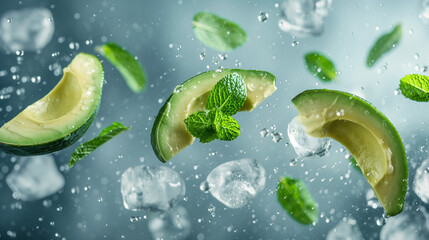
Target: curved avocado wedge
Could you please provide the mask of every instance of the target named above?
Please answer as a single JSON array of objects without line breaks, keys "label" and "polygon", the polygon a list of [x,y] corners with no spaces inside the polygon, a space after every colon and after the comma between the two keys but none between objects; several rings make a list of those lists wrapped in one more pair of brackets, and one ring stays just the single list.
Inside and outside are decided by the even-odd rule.
[{"label": "curved avocado wedge", "polygon": [[345,92],[323,89],[317,89],[304,91],[291,100],[298,110],[300,120],[305,127],[308,134],[314,137],[330,137],[336,140],[345,146],[354,157],[371,186],[380,202],[383,206],[387,215],[392,216],[399,214],[403,208],[408,182],[408,167],[404,147],[401,139],[398,133],[392,124],[385,116],[366,101],[354,95]]},{"label": "curved avocado wedge", "polygon": [[101,63],[95,56],[84,53],[79,53],[72,61],[68,67],[64,68],[64,73],[63,77],[59,82],[48,94],[25,109],[14,118],[5,124],[0,129],[0,149],[7,153],[18,155],[39,155],[49,153],[63,149],[71,145],[82,137],[93,121],[97,113],[99,104],[101,98],[104,75],[103,69]]},{"label": "curved avocado wedge", "polygon": [[151,141],[152,147],[156,155],[162,162],[166,162],[187,146],[193,143],[195,139],[187,130],[184,121],[189,115],[205,108],[208,95],[216,83],[225,76],[232,73],[239,73],[243,78],[247,88],[247,98],[243,106],[239,111],[251,111],[267,97],[271,95],[276,90],[275,81],[275,77],[269,72],[253,70],[229,69],[225,69],[220,73],[214,71],[210,71],[202,73],[192,78],[177,86],[172,94],[160,110],[156,118],[151,134]]}]

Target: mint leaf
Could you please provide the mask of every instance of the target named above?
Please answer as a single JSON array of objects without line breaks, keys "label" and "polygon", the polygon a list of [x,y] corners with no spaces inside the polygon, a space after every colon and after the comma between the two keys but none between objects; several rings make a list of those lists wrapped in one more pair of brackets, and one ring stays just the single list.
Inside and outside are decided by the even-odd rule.
[{"label": "mint leaf", "polygon": [[215,113],[214,124],[216,130],[216,134],[218,139],[226,141],[230,141],[236,139],[240,134],[240,127],[237,121],[230,116],[227,115],[215,108],[214,113]]},{"label": "mint leaf", "polygon": [[101,132],[99,136],[89,141],[84,143],[77,147],[72,156],[69,162],[69,166],[72,167],[79,161],[84,157],[86,156],[103,144],[112,138],[124,131],[129,129],[129,127],[124,127],[121,123],[113,122],[112,125],[106,128]]},{"label": "mint leaf", "polygon": [[216,50],[221,51],[229,51],[234,49],[244,44],[247,40],[247,35],[245,31],[238,25],[214,14],[207,12],[200,12],[194,15],[193,22],[193,26],[194,32],[197,38],[204,44]]},{"label": "mint leaf", "polygon": [[277,192],[278,196],[278,200],[283,207],[293,219],[303,224],[311,224],[317,221],[318,215],[318,208],[315,202],[303,181],[296,179],[285,177],[280,180],[279,187]]},{"label": "mint leaf", "polygon": [[429,77],[423,75],[415,74],[409,74],[411,75],[407,75],[400,80],[400,89],[403,95],[408,98],[415,101],[424,102],[428,102],[429,100]]},{"label": "mint leaf", "polygon": [[377,40],[371,49],[368,55],[367,60],[366,62],[368,67],[372,67],[379,58],[386,53],[396,46],[400,41],[402,34],[401,24],[397,24],[391,32],[385,34],[378,38]]},{"label": "mint leaf", "polygon": [[219,81],[210,92],[207,101],[207,109],[217,108],[225,114],[230,116],[235,114],[243,105],[247,97],[247,93],[246,86],[242,77],[242,76],[236,73],[228,74]]},{"label": "mint leaf", "polygon": [[216,137],[216,131],[213,125],[214,117],[214,113],[206,110],[204,110],[192,114],[185,119],[185,124],[188,131],[195,137],[199,138],[201,143],[207,143],[212,141],[217,138]]},{"label": "mint leaf", "polygon": [[138,93],[144,90],[146,82],[146,75],[142,67],[132,54],[125,50],[120,46],[113,42],[110,42],[96,48],[96,51],[103,55],[106,59],[112,63],[122,75],[130,89],[135,92]]},{"label": "mint leaf", "polygon": [[336,70],[334,65],[331,60],[326,57],[320,53],[316,52],[310,52],[305,55],[305,60],[307,69],[315,76],[322,80],[323,81],[330,81],[336,78]]}]

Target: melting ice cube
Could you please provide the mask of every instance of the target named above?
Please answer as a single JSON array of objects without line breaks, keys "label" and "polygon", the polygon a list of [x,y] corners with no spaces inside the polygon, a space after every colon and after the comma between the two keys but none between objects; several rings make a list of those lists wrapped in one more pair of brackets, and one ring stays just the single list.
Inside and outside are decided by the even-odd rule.
[{"label": "melting ice cube", "polygon": [[386,223],[381,230],[380,235],[380,240],[425,240],[429,239],[429,217],[424,207],[420,206],[415,210],[413,210],[406,212],[404,212],[394,217],[388,218]]},{"label": "melting ice cube", "polygon": [[35,51],[44,48],[52,39],[54,31],[54,24],[52,14],[49,9],[43,8],[23,8],[25,9],[7,11],[2,16],[0,20],[0,42],[3,48],[7,51],[13,51],[13,52],[21,50],[30,51]]},{"label": "melting ice cube", "polygon": [[338,224],[331,230],[329,231],[326,239],[329,240],[362,240],[364,239],[356,223],[356,220],[352,218],[348,218],[346,221],[342,221]]},{"label": "melting ice cube", "polygon": [[212,195],[214,197],[228,207],[233,208],[239,208],[245,206],[251,198],[255,197],[265,186],[265,170],[255,159],[242,159],[240,160],[236,160],[224,163],[218,166],[209,173],[206,180],[209,187],[209,191]]},{"label": "melting ice cube", "polygon": [[284,31],[300,37],[320,35],[323,31],[324,19],[327,15],[332,2],[332,0],[284,0],[281,7],[281,18],[279,22],[280,29]]},{"label": "melting ice cube", "polygon": [[429,159],[426,159],[426,160],[422,162],[420,166],[418,168],[415,175],[413,189],[414,191],[424,203],[429,203]]},{"label": "melting ice cube", "polygon": [[179,174],[170,168],[162,166],[154,167],[140,165],[142,166],[130,167],[122,174],[121,181],[121,191],[125,208],[135,211],[146,209],[166,211],[175,205],[178,200],[184,197],[185,193],[185,183]]},{"label": "melting ice cube", "polygon": [[310,157],[314,156],[317,157],[324,156],[331,146],[331,143],[328,138],[315,138],[308,135],[305,131],[305,127],[300,123],[299,117],[295,117],[288,126],[288,135],[290,142],[294,148],[296,153],[300,157]]},{"label": "melting ice cube", "polygon": [[188,237],[191,231],[191,221],[188,213],[184,207],[180,206],[177,206],[166,212],[155,212],[150,215],[148,223],[149,230],[151,233],[154,239],[159,240],[180,239],[184,239]]},{"label": "melting ice cube", "polygon": [[41,155],[43,156],[21,157],[10,174],[6,177],[6,181],[13,193],[14,198],[20,199],[26,201],[38,200],[46,197],[60,190],[65,184],[64,178],[58,171],[54,158],[50,155]]}]

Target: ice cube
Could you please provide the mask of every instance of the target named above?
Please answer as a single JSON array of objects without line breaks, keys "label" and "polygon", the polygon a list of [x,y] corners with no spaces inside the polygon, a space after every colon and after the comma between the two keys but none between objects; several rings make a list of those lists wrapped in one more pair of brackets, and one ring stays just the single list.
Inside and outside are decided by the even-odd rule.
[{"label": "ice cube", "polygon": [[13,52],[22,50],[29,51],[35,51],[44,48],[52,39],[54,31],[54,23],[51,11],[49,9],[37,7],[38,8],[25,8],[18,10],[13,10],[5,12],[0,19],[0,42],[3,48],[7,51],[13,51]]},{"label": "ice cube", "polygon": [[130,167],[122,174],[121,181],[121,191],[125,208],[135,211],[144,209],[155,210],[161,210],[166,211],[174,206],[178,200],[184,197],[185,193],[185,184],[181,176],[173,170],[164,166],[158,166],[154,167],[140,165],[142,166]]},{"label": "ice cube", "polygon": [[331,146],[331,141],[327,138],[316,138],[308,135],[305,131],[305,127],[301,123],[298,115],[289,123],[288,128],[288,135],[290,142],[294,148],[295,151],[299,157],[319,157],[324,156]]},{"label": "ice cube", "polygon": [[358,226],[356,220],[352,218],[348,218],[346,221],[342,221],[338,224],[331,230],[329,231],[326,239],[329,240],[361,240],[365,239],[363,238]]},{"label": "ice cube", "polygon": [[184,239],[188,237],[191,231],[191,220],[187,211],[183,206],[177,206],[166,212],[155,212],[150,214],[148,222],[149,231],[150,231],[154,239],[159,240],[180,239]]},{"label": "ice cube", "polygon": [[424,203],[429,203],[429,159],[425,159],[427,160],[423,161],[416,171],[416,176],[415,174],[413,189],[414,191]]},{"label": "ice cube", "polygon": [[218,166],[209,173],[206,180],[208,184],[210,194],[229,208],[239,208],[245,206],[251,198],[255,197],[258,193],[262,191],[265,186],[265,170],[255,159],[243,159],[239,160],[236,160],[224,163]]},{"label": "ice cube", "polygon": [[424,207],[420,206],[415,210],[411,210],[407,212],[404,212],[394,217],[388,218],[386,223],[381,230],[380,236],[380,240],[404,240],[402,239],[411,240],[425,240],[429,239],[429,217]]},{"label": "ice cube", "polygon": [[282,31],[289,32],[295,36],[301,37],[312,36],[316,36],[322,34],[323,31],[324,19],[327,15],[332,2],[332,0],[286,0],[282,2],[281,11],[281,18],[279,21],[279,26]]},{"label": "ice cube", "polygon": [[52,155],[43,155],[39,156],[25,157],[20,158],[9,175],[5,178],[8,185],[13,192],[13,197],[19,199],[26,201],[38,200],[46,197],[59,191],[64,185],[65,181],[63,176],[59,173],[54,159]]}]

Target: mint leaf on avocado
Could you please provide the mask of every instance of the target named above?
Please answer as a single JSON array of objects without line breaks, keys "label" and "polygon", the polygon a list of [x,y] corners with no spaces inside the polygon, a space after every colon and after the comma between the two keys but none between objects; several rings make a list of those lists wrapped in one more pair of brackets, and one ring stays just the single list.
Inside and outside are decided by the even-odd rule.
[{"label": "mint leaf on avocado", "polygon": [[367,60],[366,62],[368,67],[372,67],[379,58],[386,53],[392,49],[399,43],[402,36],[402,33],[401,24],[397,24],[391,32],[385,34],[378,38],[377,40],[371,49],[368,55]]},{"label": "mint leaf on avocado", "polygon": [[247,97],[246,86],[243,79],[240,74],[233,73],[226,76],[219,81],[210,92],[207,101],[207,109],[217,108],[225,114],[230,116],[235,114],[243,105]]},{"label": "mint leaf on avocado", "polygon": [[299,222],[303,224],[311,224],[317,221],[318,215],[318,208],[315,202],[303,181],[298,179],[294,179],[289,177],[281,178],[278,189],[277,193],[279,202],[292,218]]},{"label": "mint leaf on avocado", "polygon": [[96,48],[96,51],[103,55],[121,74],[125,80],[130,89],[137,93],[144,91],[147,77],[142,67],[132,54],[125,50],[117,44],[112,42],[110,42]]},{"label": "mint leaf on avocado", "polygon": [[227,115],[221,112],[221,111],[217,109],[216,108],[215,113],[214,125],[216,129],[217,138],[221,140],[227,141],[231,141],[237,138],[240,134],[240,127],[237,121],[230,116]]},{"label": "mint leaf on avocado", "polygon": [[207,110],[203,110],[192,114],[185,119],[185,123],[186,127],[191,134],[195,137],[199,138],[201,143],[207,143],[212,141],[217,138],[216,133],[216,131],[214,127],[213,122],[214,114],[211,112]]},{"label": "mint leaf on avocado", "polygon": [[306,54],[304,58],[305,60],[307,69],[315,76],[319,78],[320,80],[328,82],[336,78],[336,70],[334,65],[331,60],[326,57],[320,53],[316,52],[311,52]]},{"label": "mint leaf on avocado", "polygon": [[199,138],[201,143],[207,143],[217,139],[228,141],[236,139],[240,134],[240,127],[237,121],[230,116],[240,110],[246,100],[247,96],[246,84],[244,82],[242,76],[236,73],[231,73],[220,79],[209,93],[206,104],[206,110],[201,111],[191,114],[184,120],[186,127],[190,134],[197,138]]},{"label": "mint leaf on avocado", "polygon": [[424,102],[428,102],[429,100],[429,77],[423,75],[415,74],[409,74],[411,75],[407,75],[400,80],[400,89],[403,95],[408,98],[415,101]]},{"label": "mint leaf on avocado", "polygon": [[197,38],[204,44],[216,50],[221,51],[229,51],[234,49],[244,44],[247,40],[247,35],[245,31],[237,24],[220,17],[214,14],[207,12],[200,12],[195,14],[193,20],[193,26],[194,32]]},{"label": "mint leaf on avocado", "polygon": [[72,167],[79,161],[84,157],[86,156],[103,144],[122,132],[127,130],[130,128],[124,126],[120,123],[116,122],[113,122],[112,125],[106,128],[101,132],[99,136],[93,139],[78,146],[72,155],[72,156],[69,162],[69,166]]}]

